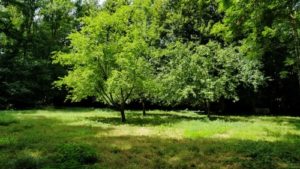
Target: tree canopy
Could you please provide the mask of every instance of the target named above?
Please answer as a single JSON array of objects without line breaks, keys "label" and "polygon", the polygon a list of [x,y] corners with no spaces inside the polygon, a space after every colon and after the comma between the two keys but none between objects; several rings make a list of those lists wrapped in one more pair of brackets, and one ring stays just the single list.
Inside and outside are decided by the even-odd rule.
[{"label": "tree canopy", "polygon": [[300,86],[299,7],[298,0],[284,1],[275,0],[271,1],[261,0],[257,1],[237,0],[115,0],[106,0],[101,2],[94,0],[0,0],[0,108],[20,108],[47,105],[64,105],[65,98],[73,102],[94,101],[103,103],[119,109],[125,122],[125,105],[132,103],[138,103],[172,107],[181,105],[201,109],[211,103],[218,104],[225,100],[231,112],[233,106],[249,105],[251,112],[257,107],[270,108],[273,113],[294,112],[299,111]]}]

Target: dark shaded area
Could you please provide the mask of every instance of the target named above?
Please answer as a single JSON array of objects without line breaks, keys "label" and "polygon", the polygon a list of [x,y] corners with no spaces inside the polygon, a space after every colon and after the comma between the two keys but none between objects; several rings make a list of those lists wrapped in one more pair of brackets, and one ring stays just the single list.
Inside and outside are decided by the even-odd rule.
[{"label": "dark shaded area", "polygon": [[[135,114],[131,113],[132,114],[128,114],[127,117],[126,124],[140,126],[145,126],[149,125],[152,126],[168,124],[173,124],[179,122],[183,120],[200,120],[205,121],[209,120],[205,117],[192,117],[179,115],[173,114],[156,114],[148,113],[146,117],[139,114]],[[121,122],[121,121],[119,117],[89,117],[88,120],[104,123],[106,123],[116,125],[122,125],[125,123]]]},{"label": "dark shaded area", "polygon": [[[260,168],[296,168],[300,167],[299,136],[287,135],[285,140],[274,142],[227,139],[197,139],[191,140],[189,139],[179,140],[158,138],[130,136],[112,137],[103,136],[100,143],[95,140],[91,139],[91,147],[98,150],[97,157],[98,161],[94,168],[105,168],[109,167],[118,168],[137,168],[142,166],[145,168],[201,168],[219,168],[220,166],[232,168],[241,168],[245,169]],[[50,167],[70,168],[70,166],[77,168],[89,163],[81,163],[82,158],[77,155],[77,146],[74,147],[67,151],[75,154],[73,159],[69,156],[60,163],[55,162],[61,153],[60,149],[46,150],[54,154],[51,156],[45,156],[37,159],[30,156],[23,155],[10,162],[14,165],[21,166],[40,167]],[[90,157],[89,152],[84,150],[78,153],[78,155],[87,154],[87,157]],[[126,149],[121,148],[123,144],[129,144],[132,148]],[[73,143],[74,139],[63,140],[72,143],[69,145],[76,145],[79,143]],[[53,147],[61,147],[65,143],[61,143]],[[117,144],[117,146],[112,146],[112,143]]]},{"label": "dark shaded area", "polygon": [[63,144],[58,146],[56,152],[57,150],[56,156],[53,160],[57,163],[53,167],[59,166],[59,168],[64,169],[73,168],[84,167],[84,165],[88,165],[95,164],[98,160],[97,153],[95,149],[89,145],[80,143],[82,144],[75,143],[77,144],[71,143],[67,143],[69,144]]},{"label": "dark shaded area", "polygon": [[[124,143],[130,142],[132,146],[132,149],[125,150],[118,148],[108,148],[106,149],[116,156],[121,156],[122,159],[128,162],[125,164],[131,165],[143,163],[148,168],[219,168],[220,166],[232,168],[281,168],[280,165],[284,164],[288,166],[288,168],[298,168],[300,165],[299,160],[299,151],[293,151],[293,148],[299,147],[299,143],[293,143],[282,141],[271,143],[273,142],[243,140],[227,139],[205,139],[191,140],[187,139],[181,140],[165,139],[145,137],[136,137],[124,136],[122,137],[104,137],[104,141],[110,141],[123,140]],[[133,160],[137,157],[142,157],[140,162]],[[287,137],[287,140],[293,139],[293,137]],[[150,161],[146,160],[150,156],[152,157]],[[123,153],[126,157],[119,155]],[[113,161],[119,164],[121,162]]]}]

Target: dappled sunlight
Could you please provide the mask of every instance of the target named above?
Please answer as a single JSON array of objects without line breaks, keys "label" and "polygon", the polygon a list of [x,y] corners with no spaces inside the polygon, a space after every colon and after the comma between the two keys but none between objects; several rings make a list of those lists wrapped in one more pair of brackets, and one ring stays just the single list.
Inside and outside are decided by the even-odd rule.
[{"label": "dappled sunlight", "polygon": [[26,149],[21,152],[22,153],[34,158],[41,158],[42,156],[42,152],[39,150]]},{"label": "dappled sunlight", "polygon": [[[287,135],[293,135],[296,140],[300,135],[299,124],[300,118],[282,117],[259,117],[225,116],[213,116],[210,121],[207,117],[188,111],[169,112],[156,110],[147,112],[147,116],[142,116],[141,112],[133,111],[127,111],[127,122],[124,124],[120,121],[119,112],[108,110],[90,109],[79,111],[81,109],[74,111],[72,109],[65,112],[58,110],[53,113],[49,110],[38,110],[33,113],[28,112],[23,114],[18,113],[14,114],[18,120],[49,120],[54,120],[62,126],[78,126],[87,127],[87,130],[94,130],[96,137],[109,136],[144,136],[166,138],[183,139],[187,138],[196,139],[207,138],[230,139],[235,139],[259,141],[268,141],[272,142],[276,141],[285,140]],[[101,130],[97,131],[97,126]]]},{"label": "dappled sunlight", "polygon": [[45,158],[56,158],[57,149],[60,145],[68,143],[83,143],[94,148],[91,149],[97,150],[99,162],[93,165],[99,165],[103,168],[119,168],[124,165],[128,168],[137,168],[142,165],[148,168],[198,168],[234,168],[255,168],[263,166],[278,168],[288,168],[292,166],[300,166],[299,152],[300,140],[299,118],[287,117],[263,117],[253,116],[249,117],[231,116],[215,116],[211,119],[192,112],[177,112],[149,111],[146,117],[138,111],[127,111],[127,123],[120,123],[119,112],[96,109],[91,111],[81,111],[64,113],[59,110],[53,113],[49,110],[42,110],[31,113],[13,113],[0,115],[4,125],[0,126],[0,152],[5,152],[6,156],[0,155],[0,164],[14,156],[13,150],[19,153],[17,160],[30,162],[34,164]]},{"label": "dappled sunlight", "polygon": [[2,134],[0,137],[0,150],[2,147],[11,146],[9,145],[13,145],[18,141],[12,136],[7,134],[5,135]]},{"label": "dappled sunlight", "polygon": [[100,138],[101,138],[104,136],[116,137],[125,136],[145,136],[149,137],[166,138],[183,139],[183,132],[179,130],[172,130],[171,128],[157,127],[134,127],[126,125],[122,125],[124,126],[114,127],[113,128],[113,129],[108,132],[99,132],[94,136]]},{"label": "dappled sunlight", "polygon": [[[190,168],[202,166],[204,168],[219,168],[220,165],[226,168],[246,168],[255,168],[262,165],[274,168],[277,166],[297,166],[298,152],[291,152],[290,151],[292,147],[297,147],[300,143],[286,145],[287,142],[283,141],[270,142],[266,141],[257,141],[233,139],[182,139],[175,139],[154,137],[142,136],[103,136],[102,140],[107,145],[104,149],[95,144],[96,147],[98,147],[107,154],[111,154],[111,156],[103,157],[105,161],[110,161],[110,163],[119,163],[119,159],[126,161],[126,166],[134,162],[138,159],[139,163],[146,163],[149,168],[155,168],[155,164],[158,163],[168,168]],[[293,159],[293,162],[288,162],[282,159]],[[278,151],[282,151],[282,154],[275,155]],[[290,152],[290,156],[285,155]],[[111,158],[112,156],[116,156],[116,158]],[[150,157],[152,162],[148,161]]]},{"label": "dappled sunlight", "polygon": [[147,112],[147,116],[142,116],[141,112],[133,111],[127,111],[127,121],[124,125],[120,120],[118,112],[109,110],[93,109],[71,109],[69,110],[57,110],[53,112],[50,110],[36,110],[33,112],[19,113],[21,112],[11,113],[10,120],[14,123],[18,122],[11,117],[15,117],[18,121],[26,121],[19,125],[15,125],[14,130],[24,130],[21,128],[32,128],[33,123],[26,123],[27,120],[34,120],[39,121],[40,125],[48,126],[52,124],[59,124],[64,130],[64,126],[75,127],[84,127],[79,131],[83,131],[82,129],[86,128],[86,133],[89,129],[94,132],[96,137],[100,138],[103,136],[144,136],[166,138],[183,139],[188,138],[195,139],[208,138],[249,140],[258,141],[257,140],[274,142],[275,141],[285,140],[287,135],[291,136],[295,139],[298,139],[300,135],[299,124],[300,118],[280,117],[250,117],[230,116],[226,117],[220,116],[214,116],[211,121],[207,117],[188,111],[169,112],[156,110]]}]

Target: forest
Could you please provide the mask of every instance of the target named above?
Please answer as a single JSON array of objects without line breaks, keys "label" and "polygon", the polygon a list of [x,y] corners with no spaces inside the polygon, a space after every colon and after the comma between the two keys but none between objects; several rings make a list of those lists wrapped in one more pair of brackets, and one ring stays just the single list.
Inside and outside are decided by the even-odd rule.
[{"label": "forest", "polygon": [[232,113],[241,114],[261,113],[298,115],[300,106],[300,77],[299,18],[297,1],[262,1],[194,0],[177,0],[173,1],[163,0],[152,1],[108,0],[103,2],[95,0],[1,0],[0,36],[1,40],[0,75],[0,105],[1,109],[27,108],[47,106],[68,106],[75,102],[82,102],[78,106],[101,105],[117,107],[127,103],[133,106],[145,101],[150,107],[178,108],[188,108],[198,110],[207,110],[208,104],[215,113]]},{"label": "forest", "polygon": [[[247,168],[300,168],[300,154],[299,150],[300,136],[300,1],[296,0],[0,0],[0,168],[71,168]],[[99,143],[97,139],[107,141]]]}]

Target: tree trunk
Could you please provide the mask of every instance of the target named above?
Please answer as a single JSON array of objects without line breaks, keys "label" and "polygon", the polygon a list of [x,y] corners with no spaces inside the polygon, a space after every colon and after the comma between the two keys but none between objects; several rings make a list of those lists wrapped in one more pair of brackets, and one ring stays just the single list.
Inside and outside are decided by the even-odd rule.
[{"label": "tree trunk", "polygon": [[224,116],[225,112],[225,108],[226,110],[225,105],[225,101],[222,97],[219,102],[219,113],[223,114]]},{"label": "tree trunk", "polygon": [[125,104],[123,101],[120,106],[121,120],[124,124],[126,122],[125,111]]},{"label": "tree trunk", "polygon": [[142,104],[143,112],[143,116],[146,116],[146,112],[144,99],[143,101],[142,99]]},{"label": "tree trunk", "polygon": [[210,120],[211,118],[210,104],[209,101],[206,101],[206,110],[207,108],[206,112],[207,110],[207,115]]},{"label": "tree trunk", "polygon": [[296,17],[297,12],[296,14],[296,12],[293,14],[291,14],[291,19],[293,20],[291,20],[293,31],[295,41],[295,45],[296,61],[296,71],[298,78],[298,83],[300,89],[300,46],[298,30],[297,28],[298,28],[297,24],[298,25]]}]

